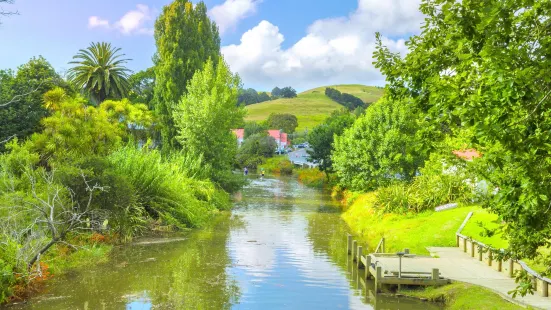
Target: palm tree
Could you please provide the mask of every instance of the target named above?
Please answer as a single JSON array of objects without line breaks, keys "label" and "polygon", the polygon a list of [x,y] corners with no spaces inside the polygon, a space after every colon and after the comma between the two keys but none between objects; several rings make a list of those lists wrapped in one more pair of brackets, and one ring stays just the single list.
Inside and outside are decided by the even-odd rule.
[{"label": "palm tree", "polygon": [[99,104],[108,98],[121,98],[125,96],[130,88],[128,81],[130,70],[123,66],[129,59],[121,59],[125,54],[118,54],[121,49],[112,47],[110,43],[101,42],[97,43],[92,43],[88,48],[79,50],[79,53],[73,57],[74,60],[68,63],[76,65],[68,71],[69,79],[79,88],[90,94],[91,98]]}]

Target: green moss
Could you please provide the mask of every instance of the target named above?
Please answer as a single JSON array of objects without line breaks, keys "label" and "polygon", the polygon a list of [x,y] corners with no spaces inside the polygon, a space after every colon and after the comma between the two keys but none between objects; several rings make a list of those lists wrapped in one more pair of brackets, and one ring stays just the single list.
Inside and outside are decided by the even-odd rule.
[{"label": "green moss", "polygon": [[432,246],[448,246],[453,247],[456,243],[455,234],[469,212],[480,208],[474,206],[457,208],[440,212],[429,211],[417,214],[400,215],[396,214],[377,214],[371,206],[375,198],[375,193],[361,194],[342,216],[354,232],[371,247],[375,247],[383,236],[386,240],[386,252],[395,252],[408,247],[412,253],[430,255],[426,247]]},{"label": "green moss", "polygon": [[504,299],[498,294],[488,289],[470,284],[457,282],[452,284],[436,288],[430,287],[423,290],[402,290],[401,293],[407,296],[427,299],[433,302],[441,302],[445,304],[446,309],[452,310],[469,309],[502,310],[525,309]]}]

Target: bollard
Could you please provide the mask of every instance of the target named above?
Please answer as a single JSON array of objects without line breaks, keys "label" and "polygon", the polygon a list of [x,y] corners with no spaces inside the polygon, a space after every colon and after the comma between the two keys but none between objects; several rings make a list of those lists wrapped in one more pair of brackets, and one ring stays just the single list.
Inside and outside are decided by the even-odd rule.
[{"label": "bollard", "polygon": [[352,247],[352,251],[353,261],[356,261],[357,251],[357,241],[355,240],[353,240]]},{"label": "bollard", "polygon": [[509,259],[508,262],[509,269],[508,270],[508,276],[511,278],[515,277],[514,276],[514,263],[513,259]]},{"label": "bollard", "polygon": [[347,235],[347,254],[350,255],[352,254],[352,235],[348,234]]},{"label": "bollard", "polygon": [[483,260],[483,246],[479,245],[478,248],[479,246],[478,256],[478,260],[481,261]]},{"label": "bollard", "polygon": [[463,252],[467,252],[467,239],[465,238],[463,238]]},{"label": "bollard", "polygon": [[475,245],[476,243],[473,239],[471,242],[471,257],[474,257],[475,253]]},{"label": "bollard", "polygon": [[371,257],[370,255],[366,255],[366,267],[365,265],[366,271],[366,279],[370,279],[372,277],[371,274],[370,268],[371,266]]},{"label": "bollard", "polygon": [[362,258],[363,252],[363,248],[362,246],[358,246],[357,255],[357,268],[359,269],[363,269],[364,267],[364,265],[361,258]]},{"label": "bollard", "polygon": [[438,268],[434,268],[433,267],[432,272],[431,278],[434,280],[438,280],[440,277],[439,273],[439,269]]},{"label": "bollard", "polygon": [[488,260],[487,264],[488,266],[492,266],[493,255],[491,251],[492,250],[488,250]]}]

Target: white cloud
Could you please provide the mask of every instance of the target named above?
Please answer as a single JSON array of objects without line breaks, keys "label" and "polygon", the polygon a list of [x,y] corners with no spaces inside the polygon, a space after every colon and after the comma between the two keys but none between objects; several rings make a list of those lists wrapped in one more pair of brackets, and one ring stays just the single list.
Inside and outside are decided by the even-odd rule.
[{"label": "white cloud", "polygon": [[91,16],[89,19],[89,28],[102,28],[113,29],[118,31],[125,35],[142,34],[153,35],[153,29],[151,24],[154,20],[154,12],[146,5],[138,4],[136,9],[126,13],[117,21],[113,24],[109,21],[96,16]]},{"label": "white cloud", "polygon": [[234,29],[239,22],[241,20],[255,13],[257,6],[262,0],[226,0],[223,4],[213,7],[209,12],[210,17],[215,21],[219,28],[221,35],[228,30]]},{"label": "white cloud", "polygon": [[102,19],[96,16],[90,16],[88,22],[88,27],[91,28],[101,28],[101,27],[105,28],[109,28],[109,21],[107,20]]},{"label": "white cloud", "polygon": [[420,0],[359,0],[357,10],[347,17],[317,20],[310,26],[306,35],[293,45],[285,50],[282,46],[284,37],[276,26],[267,21],[263,21],[242,35],[240,44],[226,46],[222,48],[222,53],[232,69],[240,74],[246,84],[261,85],[269,87],[290,85],[301,90],[322,85],[341,83],[384,84],[384,78],[373,65],[372,55],[376,47],[375,32],[382,32],[384,43],[395,51],[406,53],[405,39],[408,35],[419,32],[423,16],[418,9]]}]

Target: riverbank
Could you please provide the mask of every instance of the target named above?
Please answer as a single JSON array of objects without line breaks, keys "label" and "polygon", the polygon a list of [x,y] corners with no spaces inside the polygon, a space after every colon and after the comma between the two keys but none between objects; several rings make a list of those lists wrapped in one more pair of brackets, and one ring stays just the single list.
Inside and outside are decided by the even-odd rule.
[{"label": "riverbank", "polygon": [[[342,215],[342,217],[362,244],[368,244],[368,251],[374,251],[380,239],[385,238],[385,252],[390,253],[401,251],[407,247],[411,253],[422,255],[431,255],[427,247],[456,247],[456,242],[455,234],[469,212],[482,215],[480,219],[488,217],[479,206],[461,206],[457,208],[439,212],[427,211],[420,213],[402,214],[380,213],[372,207],[375,200],[375,193],[350,195],[355,198]],[[404,295],[434,302],[444,303],[447,309],[522,309],[522,307],[511,303],[491,290],[475,285],[463,283],[454,283],[443,287],[400,291],[399,293]],[[477,230],[473,221],[469,228],[473,233]]]},{"label": "riverbank", "polygon": [[330,187],[332,183],[325,173],[316,168],[301,168],[295,167],[289,159],[284,155],[267,159],[265,163],[259,166],[260,169],[264,169],[267,174],[277,176],[281,175],[294,176],[298,179],[298,181],[304,185],[309,187],[321,189]]}]

